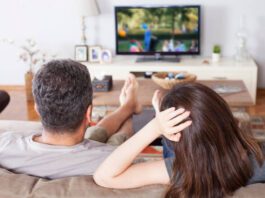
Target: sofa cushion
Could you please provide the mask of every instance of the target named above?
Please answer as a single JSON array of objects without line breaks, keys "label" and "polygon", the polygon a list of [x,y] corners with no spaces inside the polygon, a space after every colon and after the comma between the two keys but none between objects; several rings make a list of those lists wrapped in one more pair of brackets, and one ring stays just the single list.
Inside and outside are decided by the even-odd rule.
[{"label": "sofa cushion", "polygon": [[235,192],[231,198],[264,198],[265,196],[265,184],[258,183],[256,184],[249,185],[245,187],[242,187]]},{"label": "sofa cushion", "polygon": [[104,188],[99,186],[94,183],[92,176],[85,176],[71,177],[59,179],[51,180],[42,179],[22,174],[15,174],[8,171],[4,169],[0,169],[0,197],[7,198],[22,198],[31,197],[38,198],[36,197],[45,198],[82,198],[86,197],[93,198],[101,198],[105,197],[114,198],[125,198],[150,198],[148,197],[156,198],[162,198],[165,191],[166,186],[159,185],[155,185],[132,189],[119,190]]},{"label": "sofa cushion", "polygon": [[[0,169],[0,197],[7,198],[52,198],[82,198],[86,197],[93,198],[101,198],[105,197],[112,198],[136,198],[162,198],[168,186],[158,185],[152,185],[139,188],[121,190],[104,188],[99,186],[94,183],[92,176],[85,176],[71,177],[53,180],[48,180],[34,177],[22,174],[15,174],[4,169]],[[243,187],[236,191],[233,196],[228,197],[230,198],[259,198],[264,197],[265,189],[265,184],[256,184]]]}]

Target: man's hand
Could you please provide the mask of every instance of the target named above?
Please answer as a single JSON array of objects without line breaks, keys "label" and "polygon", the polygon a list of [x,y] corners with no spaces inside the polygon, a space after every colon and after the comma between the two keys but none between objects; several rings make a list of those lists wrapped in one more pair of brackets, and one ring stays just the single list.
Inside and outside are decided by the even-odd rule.
[{"label": "man's hand", "polygon": [[175,107],[169,108],[162,112],[161,113],[159,109],[160,105],[160,102],[159,91],[155,91],[152,101],[153,106],[156,112],[156,116],[155,121],[157,125],[159,132],[160,135],[163,135],[168,139],[172,141],[178,142],[180,140],[181,134],[180,132],[186,128],[191,125],[192,121],[187,121],[183,123],[182,122],[189,117],[190,113],[189,111],[185,111],[185,109],[181,108],[180,108],[176,110]]}]

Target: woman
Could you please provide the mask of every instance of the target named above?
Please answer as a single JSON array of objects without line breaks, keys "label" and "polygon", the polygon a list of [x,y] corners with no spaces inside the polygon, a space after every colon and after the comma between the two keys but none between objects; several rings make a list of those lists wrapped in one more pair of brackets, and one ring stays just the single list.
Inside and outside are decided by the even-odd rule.
[{"label": "woman", "polygon": [[[192,84],[181,84],[174,87],[163,99],[161,105],[159,105],[158,93],[154,93],[153,104],[156,110],[156,118],[148,123],[144,128],[137,133],[113,152],[98,169],[94,176],[95,181],[100,185],[107,187],[118,188],[131,188],[151,184],[171,184],[165,197],[223,197],[226,195],[230,195],[237,189],[248,184],[258,182],[265,181],[265,173],[264,154],[262,148],[258,145],[250,134],[241,132],[228,106],[222,98],[213,91],[205,86],[196,83]],[[173,152],[173,156],[160,161],[135,164],[131,164],[140,151],[160,135],[164,135],[169,143],[169,151]]]}]

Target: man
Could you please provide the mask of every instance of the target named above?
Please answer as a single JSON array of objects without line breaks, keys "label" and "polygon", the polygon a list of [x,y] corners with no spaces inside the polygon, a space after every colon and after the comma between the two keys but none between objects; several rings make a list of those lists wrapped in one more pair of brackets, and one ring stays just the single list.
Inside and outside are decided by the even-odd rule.
[{"label": "man", "polygon": [[[33,93],[36,104],[35,107],[40,116],[43,127],[43,131],[30,133],[21,133],[7,132],[0,135],[0,165],[14,172],[22,173],[51,179],[69,176],[86,175],[92,175],[101,162],[113,151],[115,147],[85,138],[86,130],[91,123],[92,101],[93,96],[91,82],[89,73],[86,67],[81,64],[71,60],[56,60],[48,63],[41,68],[34,77],[33,84]],[[91,134],[91,139],[102,141],[107,141],[111,144],[119,144],[130,136],[131,124],[128,120],[134,113],[138,113],[141,109],[136,97],[138,86],[134,76],[130,75],[126,81],[124,86],[121,92],[120,99],[121,106],[114,112],[99,122],[96,127],[90,127],[87,132]]]}]

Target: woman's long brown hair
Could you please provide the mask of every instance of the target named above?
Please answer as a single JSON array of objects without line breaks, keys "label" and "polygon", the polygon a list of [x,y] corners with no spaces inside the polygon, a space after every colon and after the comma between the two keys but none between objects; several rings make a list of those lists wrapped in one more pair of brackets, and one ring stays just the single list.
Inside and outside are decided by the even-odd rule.
[{"label": "woman's long brown hair", "polygon": [[249,157],[252,156],[261,164],[264,157],[259,145],[249,133],[243,133],[239,128],[237,123],[232,114],[230,109],[225,101],[211,89],[203,85],[196,83],[189,83],[175,86],[163,99],[161,106],[161,110],[173,107],[183,107],[187,110],[191,111],[190,119],[192,120],[192,125],[183,131],[180,142],[174,143],[172,142],[175,153],[175,158],[173,168],[173,176],[171,179],[171,184],[166,196],[168,198],[183,197],[188,198],[195,197],[220,198],[226,195],[230,195],[238,188],[246,185],[253,173],[252,165]]}]

